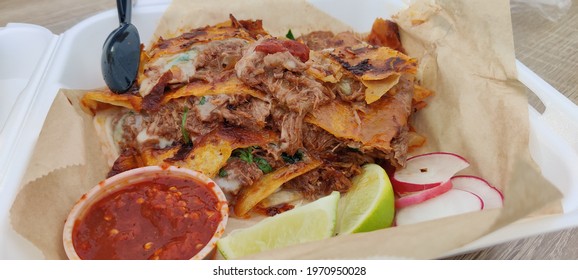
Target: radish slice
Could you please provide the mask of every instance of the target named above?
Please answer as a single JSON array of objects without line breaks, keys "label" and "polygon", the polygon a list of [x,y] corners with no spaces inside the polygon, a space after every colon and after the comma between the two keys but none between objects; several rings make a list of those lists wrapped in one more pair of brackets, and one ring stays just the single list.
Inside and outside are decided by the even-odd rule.
[{"label": "radish slice", "polygon": [[503,204],[503,194],[499,190],[492,186],[485,180],[481,178],[474,176],[462,175],[460,176],[454,176],[451,180],[453,187],[460,190],[468,191],[480,197],[484,203],[484,209],[502,208]]},{"label": "radish slice", "polygon": [[399,226],[412,224],[457,215],[481,210],[483,207],[483,202],[480,197],[470,192],[456,189],[451,189],[451,190],[439,196],[418,204],[399,209],[396,214],[396,225]]},{"label": "radish slice", "polygon": [[395,202],[395,206],[397,209],[402,208],[423,202],[425,201],[441,195],[449,191],[452,187],[452,182],[453,181],[449,180],[435,187],[425,190],[409,194],[396,199]]},{"label": "radish slice", "polygon": [[442,183],[447,181],[458,172],[468,167],[470,162],[460,156],[452,153],[440,152],[435,152],[411,157],[407,160],[405,168],[396,171],[393,176],[392,181],[393,187],[396,192],[400,194],[411,192],[421,191],[438,186]]}]

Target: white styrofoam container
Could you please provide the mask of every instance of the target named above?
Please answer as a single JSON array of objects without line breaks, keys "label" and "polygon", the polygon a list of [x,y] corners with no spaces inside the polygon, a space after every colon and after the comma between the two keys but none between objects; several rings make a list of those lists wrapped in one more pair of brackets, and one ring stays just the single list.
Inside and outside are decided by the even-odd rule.
[{"label": "white styrofoam container", "polygon": [[[59,88],[89,89],[105,85],[100,72],[100,56],[102,44],[107,36],[118,24],[116,10],[111,10],[86,19],[61,35],[55,35],[43,27],[25,24],[10,24],[0,29],[0,135],[0,259],[42,259],[42,254],[26,240],[14,232],[9,222],[9,211],[18,192],[21,181],[48,111]],[[529,236],[578,226],[578,107],[571,102],[522,64],[517,62],[519,79],[542,100],[547,109],[541,115],[530,106],[530,152],[546,178],[559,188],[564,195],[563,206],[564,212],[560,214],[526,219],[508,226],[448,254],[454,255]],[[369,30],[375,17],[388,17],[407,6],[403,0],[376,0],[356,1],[308,0],[314,5],[361,31]],[[167,0],[140,0],[133,9],[132,20],[139,30],[142,42],[148,43],[160,17],[168,5]],[[28,55],[13,55],[21,52]]]}]

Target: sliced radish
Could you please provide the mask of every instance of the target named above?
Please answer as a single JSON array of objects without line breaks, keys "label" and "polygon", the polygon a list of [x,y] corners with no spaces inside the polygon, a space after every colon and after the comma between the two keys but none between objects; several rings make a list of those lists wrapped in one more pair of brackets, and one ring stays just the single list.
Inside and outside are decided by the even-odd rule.
[{"label": "sliced radish", "polygon": [[503,194],[499,190],[492,186],[485,180],[481,178],[475,176],[463,175],[452,177],[451,181],[454,188],[461,190],[468,191],[480,197],[484,203],[484,209],[502,208],[503,204]]},{"label": "sliced radish", "polygon": [[395,206],[397,209],[402,208],[423,202],[425,201],[441,195],[449,191],[452,187],[452,182],[453,181],[449,180],[435,187],[425,190],[417,192],[409,193],[403,196],[396,199],[395,202]]},{"label": "sliced radish", "polygon": [[435,187],[448,180],[457,173],[469,166],[469,162],[461,156],[452,153],[442,152],[435,152],[411,157],[407,160],[405,168],[397,170],[394,174],[392,180],[393,187],[396,192],[400,194],[411,192],[421,191]]},{"label": "sliced radish", "polygon": [[470,192],[456,189],[451,189],[451,190],[439,196],[418,204],[399,209],[396,214],[396,225],[399,226],[412,224],[447,217],[481,210],[483,207],[483,202],[480,197]]}]

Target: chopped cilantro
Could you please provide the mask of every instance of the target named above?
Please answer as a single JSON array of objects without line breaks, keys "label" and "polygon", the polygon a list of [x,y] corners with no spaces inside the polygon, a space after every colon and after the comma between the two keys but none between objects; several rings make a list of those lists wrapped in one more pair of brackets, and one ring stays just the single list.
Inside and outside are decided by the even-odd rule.
[{"label": "chopped cilantro", "polygon": [[253,159],[261,171],[263,171],[265,174],[270,172],[274,170],[273,169],[272,166],[263,158],[257,157]]},{"label": "chopped cilantro", "polygon": [[202,96],[199,102],[200,105],[204,105],[206,102],[206,97],[204,96]]},{"label": "chopped cilantro", "polygon": [[291,30],[292,29],[289,29],[286,35],[286,39],[287,38],[291,40],[295,40],[295,38]]},{"label": "chopped cilantro", "polygon": [[190,144],[191,142],[188,132],[185,127],[188,113],[188,107],[185,107],[181,122],[181,131],[183,138],[184,143],[186,144]]},{"label": "chopped cilantro", "polygon": [[273,171],[273,169],[266,159],[259,157],[254,156],[253,153],[254,150],[260,148],[257,146],[252,146],[254,147],[250,147],[242,149],[238,149],[233,152],[234,156],[235,156],[244,161],[248,163],[255,163],[258,167],[264,173],[268,173],[272,171]]},{"label": "chopped cilantro", "polygon": [[219,174],[219,177],[226,177],[228,174],[227,170],[226,170],[222,168],[219,170],[218,176]]},{"label": "chopped cilantro", "polygon": [[253,163],[253,156],[252,154],[253,148],[251,147],[244,149],[238,149],[236,155],[242,160],[249,163]]}]

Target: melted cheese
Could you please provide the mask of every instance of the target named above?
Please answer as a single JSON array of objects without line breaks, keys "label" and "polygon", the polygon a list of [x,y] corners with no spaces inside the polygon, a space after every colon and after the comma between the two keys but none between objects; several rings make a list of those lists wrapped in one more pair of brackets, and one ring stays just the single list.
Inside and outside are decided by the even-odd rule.
[{"label": "melted cheese", "polygon": [[164,149],[173,145],[174,141],[155,135],[152,135],[148,134],[147,129],[142,129],[138,134],[136,139],[138,143],[142,146],[143,144],[147,142],[152,141],[158,142],[158,148],[163,149]]},{"label": "melted cheese", "polygon": [[120,154],[120,148],[117,141],[114,139],[115,137],[113,121],[120,114],[125,114],[124,110],[118,110],[116,107],[111,109],[98,111],[95,115],[93,119],[93,124],[100,143],[102,148],[103,153],[108,163],[111,167]]}]

